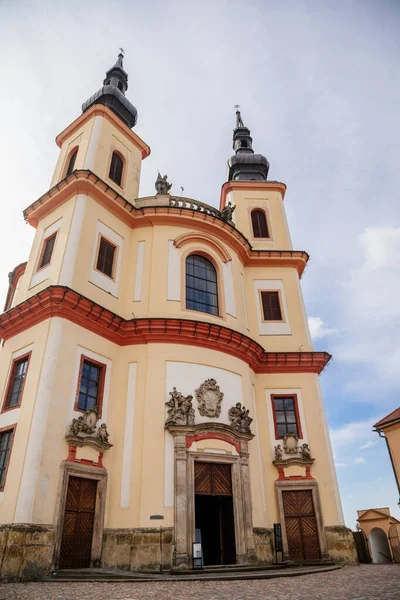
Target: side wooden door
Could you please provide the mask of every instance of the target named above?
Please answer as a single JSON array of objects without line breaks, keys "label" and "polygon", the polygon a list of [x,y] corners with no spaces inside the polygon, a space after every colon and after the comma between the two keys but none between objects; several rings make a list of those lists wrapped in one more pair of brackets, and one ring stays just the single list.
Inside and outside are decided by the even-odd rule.
[{"label": "side wooden door", "polygon": [[319,559],[321,555],[318,536],[318,532],[311,490],[300,490],[298,491],[286,491],[282,492],[289,556],[291,560],[296,560]]},{"label": "side wooden door", "polygon": [[70,477],[68,485],[60,553],[59,568],[69,569],[74,568],[86,568],[90,567],[96,501],[97,481],[78,477]]}]

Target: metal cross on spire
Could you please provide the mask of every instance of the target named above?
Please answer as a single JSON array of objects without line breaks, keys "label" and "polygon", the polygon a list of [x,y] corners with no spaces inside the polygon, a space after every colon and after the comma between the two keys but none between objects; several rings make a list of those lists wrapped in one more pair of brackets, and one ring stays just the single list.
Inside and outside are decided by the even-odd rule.
[{"label": "metal cross on spire", "polygon": [[240,109],[240,105],[236,104],[234,107],[234,108],[236,111],[236,128],[243,127],[245,126],[241,117]]},{"label": "metal cross on spire", "polygon": [[119,55],[120,53],[123,57],[125,53],[123,48],[120,47],[119,50]]}]

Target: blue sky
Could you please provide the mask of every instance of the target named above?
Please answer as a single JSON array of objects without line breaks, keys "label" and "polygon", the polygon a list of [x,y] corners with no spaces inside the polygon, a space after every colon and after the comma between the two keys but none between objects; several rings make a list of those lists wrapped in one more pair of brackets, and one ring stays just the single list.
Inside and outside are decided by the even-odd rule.
[{"label": "blue sky", "polygon": [[186,195],[217,206],[231,148],[235,103],[241,104],[244,123],[251,128],[255,150],[266,155],[271,163],[270,177],[288,184],[285,203],[295,248],[312,254],[302,284],[316,348],[330,351],[335,356],[321,378],[347,525],[354,526],[357,509],[387,505],[398,518],[397,493],[384,441],[371,431],[371,424],[400,405],[400,306],[399,299],[400,190],[400,85],[398,75],[400,60],[400,3],[394,0],[294,0],[173,2],[124,0],[57,3],[44,0],[0,0],[0,51],[2,70],[0,168],[3,218],[0,223],[0,296],[5,297],[8,271],[27,258],[34,233],[23,221],[21,211],[47,190],[59,151],[53,138],[80,114],[81,103],[98,89],[120,46],[124,47],[129,81],[128,96],[138,109],[139,119],[135,131],[152,147],[152,154],[143,164],[140,195],[152,195],[157,169],[168,174],[177,193],[183,185]]}]

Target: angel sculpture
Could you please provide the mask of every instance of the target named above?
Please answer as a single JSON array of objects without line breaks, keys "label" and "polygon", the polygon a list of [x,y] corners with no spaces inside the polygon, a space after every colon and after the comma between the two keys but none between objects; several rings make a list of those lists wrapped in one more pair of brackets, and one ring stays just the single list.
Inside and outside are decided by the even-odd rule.
[{"label": "angel sculpture", "polygon": [[157,181],[156,179],[155,186],[157,193],[156,195],[168,195],[171,188],[173,186],[167,181],[168,175],[161,176],[160,172],[158,172]]}]

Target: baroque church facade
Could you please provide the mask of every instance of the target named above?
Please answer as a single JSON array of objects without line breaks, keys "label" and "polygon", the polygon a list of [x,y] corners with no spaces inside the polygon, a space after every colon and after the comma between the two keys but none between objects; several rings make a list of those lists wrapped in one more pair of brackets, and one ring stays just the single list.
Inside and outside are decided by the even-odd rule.
[{"label": "baroque church facade", "polygon": [[51,569],[101,566],[137,570],[170,569],[191,569],[194,544],[201,542],[204,565],[269,563],[275,561],[273,526],[280,523],[283,560],[354,560],[353,540],[344,523],[318,376],[331,358],[328,353],[313,351],[300,284],[309,255],[292,247],[284,206],[285,184],[268,180],[269,161],[253,151],[251,134],[237,109],[227,181],[222,185],[219,209],[196,200],[172,195],[167,178],[158,174],[155,196],[138,198],[141,165],[151,148],[133,131],[138,113],[126,96],[128,78],[121,53],[98,91],[82,105],[82,114],[55,138],[60,152],[49,191],[24,210],[24,218],[36,231],[29,259],[12,271],[4,313],[0,317],[1,354],[0,367],[0,541],[3,577],[29,579]]}]

